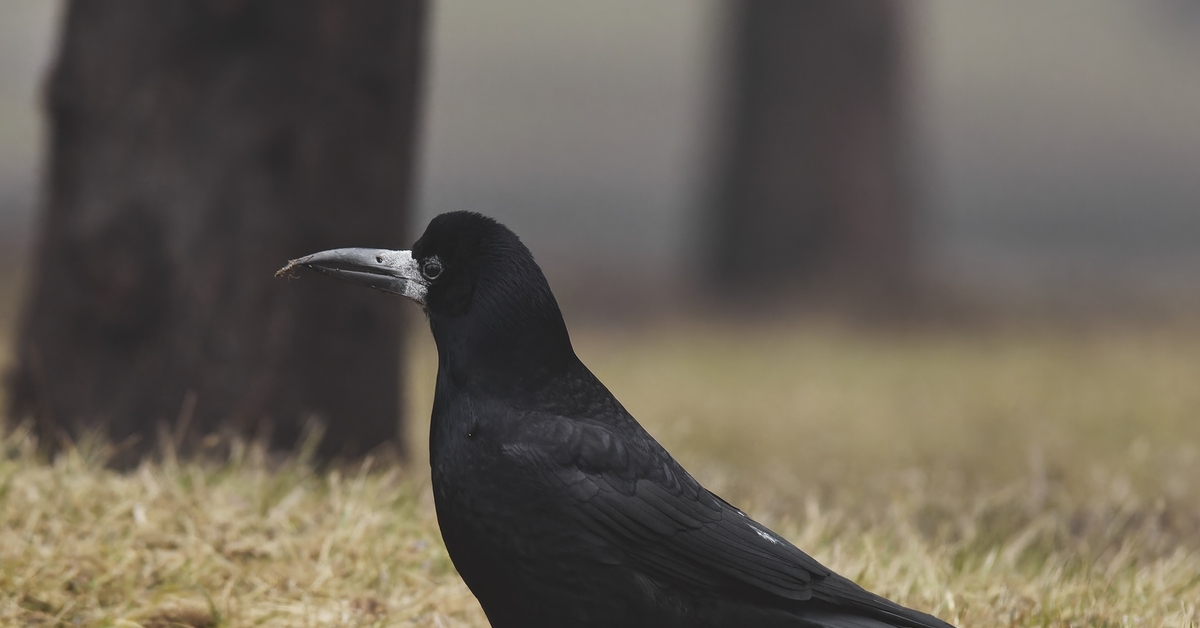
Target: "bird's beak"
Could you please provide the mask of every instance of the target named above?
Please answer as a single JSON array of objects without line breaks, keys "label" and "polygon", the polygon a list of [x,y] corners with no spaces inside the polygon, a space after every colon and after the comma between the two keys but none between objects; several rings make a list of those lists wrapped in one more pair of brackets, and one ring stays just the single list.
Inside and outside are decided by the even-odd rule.
[{"label": "bird's beak", "polygon": [[411,251],[359,248],[343,248],[324,251],[293,260],[277,272],[276,276],[284,275],[297,266],[309,267],[338,279],[407,297],[424,305],[428,286]]}]

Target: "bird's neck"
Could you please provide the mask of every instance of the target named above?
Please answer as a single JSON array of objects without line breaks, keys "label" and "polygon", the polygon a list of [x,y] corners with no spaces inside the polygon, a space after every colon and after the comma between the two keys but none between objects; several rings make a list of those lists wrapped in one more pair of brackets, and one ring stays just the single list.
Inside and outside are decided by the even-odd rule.
[{"label": "bird's neck", "polygon": [[536,393],[565,376],[571,376],[584,367],[575,354],[562,318],[556,309],[541,316],[504,320],[464,317],[446,320],[430,319],[431,326],[438,348],[440,377],[449,377],[458,387],[510,396],[516,393]]}]

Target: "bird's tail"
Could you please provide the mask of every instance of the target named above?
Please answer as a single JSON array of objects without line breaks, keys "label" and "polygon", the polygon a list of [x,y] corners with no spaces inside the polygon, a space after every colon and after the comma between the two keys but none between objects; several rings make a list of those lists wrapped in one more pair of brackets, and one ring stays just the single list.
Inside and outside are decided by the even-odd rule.
[{"label": "bird's tail", "polygon": [[831,612],[829,613],[822,613],[806,614],[803,618],[804,625],[813,628],[898,628],[898,626],[904,626],[908,624],[898,624],[860,615],[842,614]]}]

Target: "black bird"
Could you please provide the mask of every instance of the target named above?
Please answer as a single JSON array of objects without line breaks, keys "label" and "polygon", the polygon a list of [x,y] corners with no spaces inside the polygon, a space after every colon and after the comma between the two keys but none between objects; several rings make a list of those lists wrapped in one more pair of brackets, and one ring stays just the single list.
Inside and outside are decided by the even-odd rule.
[{"label": "black bird", "polygon": [[556,300],[532,255],[513,232],[494,220],[475,213],[459,212],[437,215],[410,252],[356,248],[325,251],[292,261],[281,272],[303,265],[347,281],[406,296],[424,306],[437,347],[439,361],[430,435],[430,462],[438,523],[451,559],[495,628],[651,627],[655,628],[748,627],[951,627],[943,621],[876,596],[835,573],[699,484],[628,412],[576,356]]}]

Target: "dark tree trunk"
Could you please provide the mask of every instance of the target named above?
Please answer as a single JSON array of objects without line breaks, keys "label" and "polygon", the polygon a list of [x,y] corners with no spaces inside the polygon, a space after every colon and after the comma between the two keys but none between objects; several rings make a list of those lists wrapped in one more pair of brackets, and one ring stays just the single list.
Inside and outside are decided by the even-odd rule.
[{"label": "dark tree trunk", "polygon": [[35,415],[41,434],[53,441],[82,427],[101,427],[114,442],[140,440],[117,465],[154,446],[160,423],[185,440],[227,427],[246,433],[269,427],[273,447],[294,446],[304,421],[315,417],[327,424],[322,456],[353,455],[382,444],[401,445],[399,388],[402,329],[399,301],[336,282],[315,282],[301,291],[272,276],[288,258],[339,246],[402,247],[408,212],[425,5],[414,0],[73,0],[67,9],[59,56],[46,93],[52,140],[32,289],[18,337],[18,362],[9,383],[15,417]]},{"label": "dark tree trunk", "polygon": [[894,297],[907,278],[909,218],[904,168],[901,3],[894,1],[860,0],[736,0],[729,5],[733,14],[725,116],[707,259],[710,276],[727,288],[722,294],[792,290],[848,292]]}]

